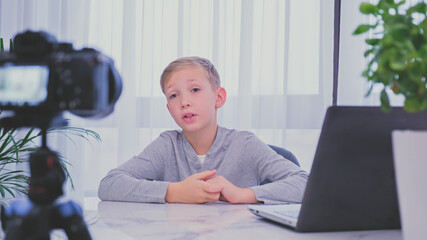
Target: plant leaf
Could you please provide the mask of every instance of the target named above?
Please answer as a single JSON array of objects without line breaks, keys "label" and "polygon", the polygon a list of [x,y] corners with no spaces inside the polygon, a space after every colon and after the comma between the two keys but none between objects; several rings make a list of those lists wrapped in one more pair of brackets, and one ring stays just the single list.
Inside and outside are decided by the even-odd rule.
[{"label": "plant leaf", "polygon": [[373,46],[378,45],[381,41],[381,39],[374,38],[372,39],[367,39],[364,41],[368,44]]},{"label": "plant leaf", "polygon": [[0,186],[0,192],[2,197],[4,198],[5,197],[5,193],[4,188],[1,184]]},{"label": "plant leaf", "polygon": [[427,103],[424,101],[418,99],[414,97],[406,97],[404,104],[404,109],[409,112],[417,112],[423,110],[427,107]]},{"label": "plant leaf", "polygon": [[364,54],[364,57],[366,57],[371,54],[374,54],[375,53],[375,49],[373,48],[366,50]]},{"label": "plant leaf", "polygon": [[375,84],[371,84],[366,94],[365,93],[365,97],[369,96],[372,92],[374,85]]},{"label": "plant leaf", "polygon": [[376,27],[373,25],[366,24],[362,24],[360,25],[359,25],[353,33],[353,35],[358,35],[366,32],[370,30],[370,29]]},{"label": "plant leaf", "polygon": [[409,8],[408,7],[407,14],[409,15],[415,12],[423,14],[426,14],[427,10],[427,8],[426,3],[422,2],[420,2],[418,3],[413,6]]},{"label": "plant leaf", "polygon": [[390,60],[390,68],[396,71],[400,71],[405,69],[407,65],[407,63],[405,59],[403,58],[395,58]]},{"label": "plant leaf", "polygon": [[0,153],[3,153],[4,150],[10,142],[11,141],[11,137],[13,133],[8,132],[10,131],[6,131],[5,131],[3,136],[2,134],[2,139],[4,135],[5,137],[6,135],[6,139],[5,139],[0,147]]},{"label": "plant leaf", "polygon": [[15,52],[13,41],[14,40],[10,39],[10,43],[9,52],[13,53],[14,52]]},{"label": "plant leaf", "polygon": [[387,93],[384,87],[383,90],[381,92],[380,97],[381,105],[381,109],[386,112],[389,112],[391,109],[389,98]]},{"label": "plant leaf", "polygon": [[373,15],[377,15],[378,13],[378,7],[369,3],[362,3],[360,6],[360,12],[366,15],[373,14]]}]

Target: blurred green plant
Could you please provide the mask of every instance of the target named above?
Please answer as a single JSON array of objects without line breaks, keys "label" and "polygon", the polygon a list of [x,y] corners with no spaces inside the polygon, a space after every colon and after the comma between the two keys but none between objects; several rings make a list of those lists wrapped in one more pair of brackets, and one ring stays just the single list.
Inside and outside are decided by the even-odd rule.
[{"label": "blurred green plant", "polygon": [[368,64],[362,75],[362,76],[372,83],[366,95],[370,95],[375,84],[379,83],[384,85],[380,95],[381,107],[386,112],[391,109],[389,97],[386,90],[391,89],[394,94],[401,94],[405,97],[404,105],[404,109],[409,112],[417,112],[427,108],[427,4],[422,1],[406,8],[405,0],[397,2],[394,0],[379,0],[377,4],[363,3],[360,6],[360,13],[373,17],[375,24],[360,24],[352,34],[357,35],[373,30],[373,38],[369,38],[365,40],[370,47],[363,55],[371,59]]},{"label": "blurred green plant", "polygon": [[[28,189],[29,173],[23,170],[11,170],[18,164],[28,163],[29,157],[29,153],[35,151],[38,147],[36,140],[42,138],[42,133],[33,128],[27,129],[8,129],[0,128],[0,196],[5,197],[7,192],[13,197],[15,197],[15,193],[21,193],[26,194]],[[71,136],[77,136],[89,141],[91,138],[100,141],[101,139],[98,133],[94,131],[82,128],[68,126],[64,127],[48,128],[47,134],[57,133],[65,136],[72,141]],[[60,154],[58,154],[60,161],[62,167],[73,188],[74,188],[73,182],[68,171],[67,166],[72,165]],[[20,135],[26,134],[24,137],[17,137],[18,133]],[[18,131],[24,131],[21,133]]]},{"label": "blurred green plant", "polygon": [[[27,194],[29,179],[29,172],[22,170],[16,170],[16,165],[28,163],[30,153],[34,151],[38,148],[37,142],[42,136],[42,132],[38,131],[34,128],[26,129],[22,129],[8,128],[10,129],[0,128],[0,195],[4,198],[8,192],[12,197],[16,197],[16,194]],[[73,141],[72,136],[76,136],[87,140],[94,139],[101,141],[100,135],[94,131],[82,128],[69,126],[57,127],[50,128],[46,131],[47,135],[54,133],[61,134]],[[73,189],[74,188],[74,184],[67,168],[67,166],[71,165],[62,155],[58,153],[61,165]],[[4,52],[4,47],[3,38],[0,38],[0,52]],[[9,51],[13,52],[13,43],[11,39]],[[0,116],[2,112],[0,109]]]},{"label": "blurred green plant", "polygon": [[27,135],[22,139],[16,141],[14,137],[16,133],[16,129],[4,130],[6,129],[0,129],[0,140],[1,144],[0,149],[0,193],[3,198],[6,195],[5,191],[9,192],[11,196],[15,197],[14,192],[26,193],[27,188],[28,184],[28,177],[23,170],[11,170],[7,168],[13,164],[18,164],[22,162],[21,154],[27,152],[36,150],[33,148],[28,146],[28,142],[31,142],[34,137],[30,137],[32,131],[29,131]]}]

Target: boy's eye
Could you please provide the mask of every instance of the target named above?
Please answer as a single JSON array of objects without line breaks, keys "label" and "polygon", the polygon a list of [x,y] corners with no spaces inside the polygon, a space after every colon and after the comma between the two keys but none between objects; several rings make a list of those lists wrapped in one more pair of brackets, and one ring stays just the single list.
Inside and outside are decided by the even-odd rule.
[{"label": "boy's eye", "polygon": [[195,92],[199,92],[200,90],[200,88],[193,88],[192,91]]},{"label": "boy's eye", "polygon": [[171,94],[169,97],[169,99],[173,99],[177,97],[177,94]]}]

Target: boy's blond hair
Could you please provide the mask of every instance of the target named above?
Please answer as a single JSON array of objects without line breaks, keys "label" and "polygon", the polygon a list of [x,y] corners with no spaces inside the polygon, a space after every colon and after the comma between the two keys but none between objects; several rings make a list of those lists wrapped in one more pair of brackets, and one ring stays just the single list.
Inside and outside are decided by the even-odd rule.
[{"label": "boy's blond hair", "polygon": [[164,70],[161,76],[160,82],[163,93],[165,94],[164,85],[169,78],[171,74],[183,68],[188,67],[200,67],[204,70],[211,85],[214,90],[220,88],[220,78],[218,73],[214,65],[207,59],[195,56],[191,56],[189,57],[185,57],[179,58],[169,64]]}]

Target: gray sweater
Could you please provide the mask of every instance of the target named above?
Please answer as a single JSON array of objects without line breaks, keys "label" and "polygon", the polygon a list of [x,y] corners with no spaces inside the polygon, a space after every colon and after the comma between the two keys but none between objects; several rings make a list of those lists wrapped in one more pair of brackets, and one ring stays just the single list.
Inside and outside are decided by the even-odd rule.
[{"label": "gray sweater", "polygon": [[140,202],[153,202],[164,203],[168,184],[172,182],[179,182],[196,173],[206,170],[217,170],[217,175],[221,175],[237,186],[243,188],[251,187],[257,200],[262,201],[267,204],[288,203],[296,203],[301,202],[309,174],[288,160],[279,155],[253,134],[249,132],[233,130],[218,127],[216,139],[206,155],[204,164],[201,163],[196,153],[181,131],[166,131],[145,148],[143,152],[129,160],[117,168],[112,170],[102,179],[98,191],[99,199],[104,200]]}]

